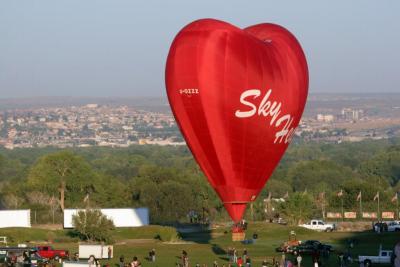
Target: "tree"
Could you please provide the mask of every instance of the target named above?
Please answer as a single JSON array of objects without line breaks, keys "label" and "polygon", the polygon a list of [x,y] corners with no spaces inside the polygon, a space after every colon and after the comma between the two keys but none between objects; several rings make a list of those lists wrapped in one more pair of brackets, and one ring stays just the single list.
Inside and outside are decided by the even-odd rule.
[{"label": "tree", "polygon": [[25,175],[24,171],[24,167],[19,160],[11,159],[6,157],[2,155],[0,155],[0,181],[13,180],[17,180]]},{"label": "tree", "polygon": [[281,203],[277,210],[287,218],[288,218],[289,223],[294,224],[299,224],[300,222],[310,218],[314,214],[315,208],[312,198],[309,194],[297,192],[290,195],[289,197],[285,202]]},{"label": "tree", "polygon": [[64,211],[65,205],[65,191],[78,192],[83,196],[93,191],[95,175],[90,166],[82,157],[76,155],[69,151],[61,151],[41,157],[35,165],[31,169],[28,176],[28,184],[33,188],[39,190],[43,190],[50,194],[59,191],[60,195],[60,207],[62,211]]},{"label": "tree", "polygon": [[375,177],[379,186],[383,185],[387,182],[394,186],[400,179],[400,151],[394,147],[388,151],[379,154],[367,161],[360,165],[360,171],[364,176],[369,177]]},{"label": "tree", "polygon": [[2,206],[8,209],[18,209],[23,201],[23,199],[12,193],[11,193],[4,195],[1,200],[1,202],[2,202],[0,206]]},{"label": "tree", "polygon": [[115,227],[113,221],[107,218],[100,210],[92,209],[87,209],[85,210],[79,210],[77,214],[72,216],[72,224],[79,236],[82,240],[93,241],[98,241],[111,242],[112,240],[111,232]]},{"label": "tree", "polygon": [[125,181],[130,179],[133,177],[138,175],[139,167],[145,163],[145,158],[139,155],[130,155],[126,153],[121,153],[117,154],[113,154],[109,155],[103,158],[98,158],[93,161],[93,165],[96,169],[100,170],[106,174],[121,179],[119,180]]},{"label": "tree", "polygon": [[294,191],[302,191],[307,190],[313,192],[319,193],[323,191],[333,190],[337,190],[340,186],[343,183],[347,180],[358,176],[352,172],[350,168],[341,166],[331,161],[323,160],[313,160],[311,161],[303,161],[296,164],[289,169],[288,175],[291,181]]}]

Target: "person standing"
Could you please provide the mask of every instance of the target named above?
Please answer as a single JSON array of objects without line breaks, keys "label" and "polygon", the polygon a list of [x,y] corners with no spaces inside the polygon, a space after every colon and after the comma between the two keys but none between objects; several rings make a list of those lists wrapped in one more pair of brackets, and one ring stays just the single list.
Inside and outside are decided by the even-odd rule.
[{"label": "person standing", "polygon": [[139,267],[140,265],[138,258],[135,256],[134,255],[132,262],[131,263],[131,267]]},{"label": "person standing", "polygon": [[119,267],[124,267],[125,266],[124,257],[122,254],[119,259]]},{"label": "person standing", "polygon": [[182,250],[182,259],[183,267],[189,267],[189,260],[187,252],[184,250]]},{"label": "person standing", "polygon": [[243,252],[243,253],[242,257],[244,262],[246,262],[246,261],[248,254],[246,247]]},{"label": "person standing", "polygon": [[300,253],[299,253],[296,259],[297,261],[297,266],[300,267],[301,267],[302,258]]},{"label": "person standing", "polygon": [[[262,267],[267,267],[267,261],[265,258],[262,263]],[[274,264],[273,262],[273,266],[276,266]],[[274,257],[274,259],[275,259],[275,258]]]},{"label": "person standing", "polygon": [[340,252],[338,256],[339,264],[340,267],[344,267],[344,256],[343,252]]},{"label": "person standing", "polygon": [[237,266],[239,267],[243,267],[243,260],[240,256],[237,260]]},{"label": "person standing", "polygon": [[150,261],[155,262],[156,260],[156,253],[154,247],[149,253],[149,255]]},{"label": "person standing", "polygon": [[112,257],[112,247],[110,246],[108,246],[108,259],[109,261]]},{"label": "person standing", "polygon": [[233,262],[236,263],[237,263],[238,258],[237,257],[237,251],[234,247],[233,249]]},{"label": "person standing", "polygon": [[96,267],[96,262],[97,262],[96,258],[92,255],[91,255],[88,260],[88,263],[89,267]]},{"label": "person standing", "polygon": [[232,262],[233,260],[233,253],[231,247],[229,247],[227,251],[227,255],[229,260],[228,261],[228,262]]},{"label": "person standing", "polygon": [[251,261],[250,257],[247,257],[245,261],[245,266],[247,267],[251,267]]},{"label": "person standing", "polygon": [[24,251],[23,254],[23,266],[26,267],[30,267],[31,265],[31,259],[27,251]]},{"label": "person standing", "polygon": [[282,253],[282,255],[279,267],[285,267],[286,260],[285,253]]}]

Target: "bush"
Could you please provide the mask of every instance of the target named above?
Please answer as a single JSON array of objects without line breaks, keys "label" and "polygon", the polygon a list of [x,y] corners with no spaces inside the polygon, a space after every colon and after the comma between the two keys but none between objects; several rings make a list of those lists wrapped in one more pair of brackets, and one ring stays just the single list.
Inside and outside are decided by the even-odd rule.
[{"label": "bush", "polygon": [[77,215],[73,215],[72,222],[76,232],[81,240],[92,241],[99,241],[112,242],[111,231],[115,228],[113,221],[107,218],[100,210],[91,209],[87,209],[78,211]]},{"label": "bush", "polygon": [[165,242],[172,242],[180,240],[180,236],[176,229],[172,227],[164,226],[165,227],[161,227],[158,232],[155,236],[155,239],[158,239]]}]

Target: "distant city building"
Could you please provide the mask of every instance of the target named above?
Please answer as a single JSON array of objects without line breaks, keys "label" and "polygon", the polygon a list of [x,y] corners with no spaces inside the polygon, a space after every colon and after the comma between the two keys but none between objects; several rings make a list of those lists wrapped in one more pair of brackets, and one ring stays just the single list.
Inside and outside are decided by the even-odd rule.
[{"label": "distant city building", "polygon": [[0,112],[0,144],[8,149],[31,147],[41,147],[52,146],[61,148],[72,147],[104,146],[115,147],[126,147],[132,144],[142,143],[162,145],[185,145],[180,134],[171,112],[162,113],[135,109],[125,106],[110,106],[94,104],[89,104],[82,106],[77,106],[50,108],[17,109]]},{"label": "distant city building", "polygon": [[[171,111],[160,112],[141,110],[127,106],[88,104],[89,105],[46,108],[16,109],[0,111],[0,145],[8,149],[52,146],[61,148],[76,147],[104,146],[109,147],[126,147],[133,144],[170,145],[176,146],[181,145],[186,145],[181,135]],[[393,104],[391,116],[377,117],[371,112],[367,118],[363,109],[355,108],[331,109],[334,114],[312,113],[307,117],[303,116],[295,134],[295,139],[300,139],[304,141],[330,142],[334,143],[346,141],[355,142],[367,139],[379,139],[400,136],[400,130],[398,126],[400,122],[400,115]],[[353,125],[355,121],[360,121],[357,125]]]},{"label": "distant city building", "polygon": [[343,108],[341,112],[342,117],[344,120],[351,121],[357,121],[361,119],[364,115],[364,111],[361,109]]},{"label": "distant city building", "polygon": [[93,108],[98,108],[99,105],[97,104],[87,104],[86,107],[88,108],[95,109]]},{"label": "distant city building", "polygon": [[333,122],[335,120],[335,116],[331,114],[317,114],[317,121],[322,122]]}]

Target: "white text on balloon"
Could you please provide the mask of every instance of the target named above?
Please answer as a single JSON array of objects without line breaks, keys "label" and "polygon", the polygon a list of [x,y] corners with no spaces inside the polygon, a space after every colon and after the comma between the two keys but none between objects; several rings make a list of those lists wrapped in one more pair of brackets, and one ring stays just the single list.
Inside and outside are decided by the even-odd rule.
[{"label": "white text on balloon", "polygon": [[275,101],[271,102],[270,97],[272,93],[272,89],[268,90],[258,106],[258,108],[254,103],[250,102],[248,98],[256,99],[261,95],[261,91],[257,89],[251,89],[243,92],[240,97],[240,103],[246,106],[252,108],[247,111],[236,110],[235,116],[239,118],[246,118],[251,117],[257,114],[258,116],[271,117],[270,124],[272,127],[273,125],[277,128],[282,125],[284,126],[275,134],[275,138],[274,143],[288,143],[294,133],[295,128],[291,126],[293,122],[294,118],[290,114],[286,114],[281,116],[281,109],[282,103]]}]

